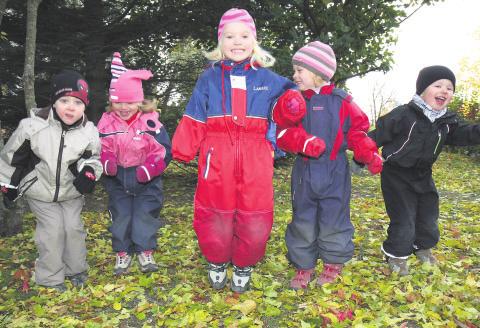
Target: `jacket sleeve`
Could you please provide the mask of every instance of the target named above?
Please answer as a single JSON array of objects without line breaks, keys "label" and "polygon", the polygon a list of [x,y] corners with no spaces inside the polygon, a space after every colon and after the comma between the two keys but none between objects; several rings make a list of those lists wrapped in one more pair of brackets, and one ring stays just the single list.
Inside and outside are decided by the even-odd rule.
[{"label": "jacket sleeve", "polygon": [[90,139],[86,149],[81,156],[77,163],[77,169],[79,173],[85,166],[89,166],[93,168],[95,173],[96,180],[99,180],[102,174],[103,170],[102,165],[100,161],[100,156],[101,144],[98,131],[96,127],[90,121],[85,128],[88,129],[87,134]]},{"label": "jacket sleeve", "polygon": [[400,107],[395,108],[395,109],[379,118],[376,123],[375,129],[369,132],[368,135],[371,138],[377,143],[377,147],[381,147],[393,141],[398,133],[402,126],[398,118],[401,117],[397,113],[398,111],[407,110]]},{"label": "jacket sleeve", "polygon": [[25,169],[31,160],[31,153],[29,129],[28,119],[23,119],[20,123],[16,130],[13,133],[4,147],[0,152],[0,185],[8,185],[17,187],[22,178],[25,176]]},{"label": "jacket sleeve", "polygon": [[354,150],[361,145],[364,141],[364,139],[369,138],[367,134],[370,124],[367,116],[353,101],[349,102],[345,100],[343,102],[343,106],[349,106],[348,110],[350,121],[350,127],[347,133],[347,146],[349,150]]},{"label": "jacket sleeve", "polygon": [[162,126],[159,132],[155,136],[155,140],[157,141],[157,145],[153,146],[151,150],[150,149],[149,157],[150,155],[154,155],[157,153],[161,155],[161,157],[165,163],[166,167],[169,164],[172,158],[172,154],[171,150],[172,148],[170,139],[168,134],[164,126]]},{"label": "jacket sleeve", "polygon": [[114,156],[117,157],[117,155],[115,151],[114,142],[114,134],[110,135],[108,129],[108,121],[107,113],[103,113],[102,117],[98,123],[98,130],[100,135],[101,149],[101,153],[109,153]]},{"label": "jacket sleeve", "polygon": [[449,145],[460,146],[476,145],[480,144],[480,124],[468,124],[462,121],[456,125],[452,126],[448,134],[446,139],[445,144]]},{"label": "jacket sleeve", "polygon": [[184,162],[189,162],[195,157],[203,140],[204,140],[206,132],[206,127],[208,99],[208,75],[204,72],[197,82],[192,95],[188,103],[184,114],[173,136],[172,143],[172,155],[173,159]]}]

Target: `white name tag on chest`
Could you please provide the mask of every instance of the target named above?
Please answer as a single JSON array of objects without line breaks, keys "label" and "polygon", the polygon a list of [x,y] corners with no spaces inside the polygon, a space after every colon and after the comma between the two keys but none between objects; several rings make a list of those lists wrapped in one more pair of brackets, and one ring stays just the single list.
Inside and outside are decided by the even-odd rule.
[{"label": "white name tag on chest", "polygon": [[237,76],[231,75],[230,78],[231,83],[231,87],[234,88],[239,89],[246,90],[246,77],[244,76]]}]

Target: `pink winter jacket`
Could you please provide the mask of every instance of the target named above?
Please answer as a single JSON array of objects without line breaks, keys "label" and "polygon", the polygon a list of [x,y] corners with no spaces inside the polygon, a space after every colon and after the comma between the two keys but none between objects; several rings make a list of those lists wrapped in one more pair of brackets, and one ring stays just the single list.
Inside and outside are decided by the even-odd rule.
[{"label": "pink winter jacket", "polygon": [[104,113],[98,124],[98,129],[101,137],[102,153],[110,153],[115,156],[118,165],[126,168],[145,164],[144,163],[148,155],[158,157],[165,160],[166,152],[166,147],[159,141],[159,136],[165,133],[163,125],[159,120],[158,112],[142,113],[129,125],[122,119],[112,112]]}]

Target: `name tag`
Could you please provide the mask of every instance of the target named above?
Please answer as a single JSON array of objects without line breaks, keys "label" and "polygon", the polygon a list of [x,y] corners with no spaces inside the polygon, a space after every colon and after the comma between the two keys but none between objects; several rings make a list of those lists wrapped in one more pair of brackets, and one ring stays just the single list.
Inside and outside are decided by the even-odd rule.
[{"label": "name tag", "polygon": [[324,107],[322,106],[313,106],[312,109],[314,111],[320,111],[324,110]]},{"label": "name tag", "polygon": [[244,76],[237,76],[231,75],[230,78],[231,83],[231,87],[234,88],[239,89],[246,90],[246,77]]}]

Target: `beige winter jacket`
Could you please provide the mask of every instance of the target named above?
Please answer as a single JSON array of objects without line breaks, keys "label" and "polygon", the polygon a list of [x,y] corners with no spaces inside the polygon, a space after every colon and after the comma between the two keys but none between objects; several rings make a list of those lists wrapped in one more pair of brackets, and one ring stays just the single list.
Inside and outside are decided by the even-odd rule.
[{"label": "beige winter jacket", "polygon": [[100,144],[97,128],[84,117],[81,123],[71,128],[63,128],[59,120],[55,119],[51,108],[31,110],[31,118],[23,119],[8,141],[4,148],[0,151],[0,186],[17,187],[19,193],[34,199],[47,202],[63,201],[76,198],[81,195],[72,184],[75,178],[84,166],[88,165],[94,169],[97,181],[102,173],[102,166],[99,160]]}]

